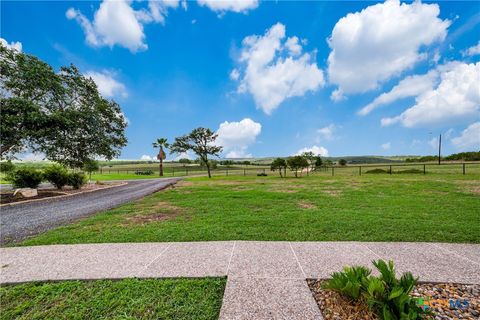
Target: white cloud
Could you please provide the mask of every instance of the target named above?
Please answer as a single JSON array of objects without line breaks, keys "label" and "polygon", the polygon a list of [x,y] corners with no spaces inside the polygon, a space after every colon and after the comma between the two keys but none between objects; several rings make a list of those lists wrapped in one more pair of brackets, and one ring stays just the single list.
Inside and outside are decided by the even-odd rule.
[{"label": "white cloud", "polygon": [[475,122],[467,127],[466,129],[462,131],[461,135],[455,138],[451,139],[452,144],[458,149],[464,151],[476,151],[480,150],[480,122]]},{"label": "white cloud", "polygon": [[111,47],[118,45],[127,48],[134,53],[138,51],[146,50],[148,47],[145,41],[145,36],[143,28],[143,24],[153,22],[164,24],[168,10],[177,8],[179,4],[178,0],[149,1],[147,10],[143,8],[137,11],[132,8],[130,0],[104,0],[94,15],[93,21],[91,21],[78,10],[71,8],[66,11],[66,17],[71,20],[74,19],[80,24],[86,36],[86,40],[89,45],[96,47],[107,46]]},{"label": "white cloud", "polygon": [[337,102],[342,101],[346,99],[346,97],[341,89],[336,89],[331,93],[330,98],[332,101]]},{"label": "white cloud", "polygon": [[333,140],[334,136],[333,135],[335,129],[335,125],[333,124],[328,125],[328,126],[318,129],[317,132],[320,136],[320,138],[322,138],[326,140]]},{"label": "white cloud", "polygon": [[197,3],[201,6],[205,6],[214,12],[223,13],[230,11],[238,13],[245,13],[249,10],[254,9],[258,7],[258,0],[197,0]]},{"label": "white cloud", "polygon": [[381,148],[385,150],[389,150],[391,147],[391,143],[389,142],[385,143],[384,142],[381,146]]},{"label": "white cloud", "polygon": [[251,157],[251,155],[247,153],[247,149],[251,144],[255,143],[257,137],[261,131],[261,124],[254,121],[248,118],[246,118],[238,122],[230,122],[226,121],[220,124],[219,128],[217,131],[218,137],[216,143],[218,145],[223,146],[227,158],[234,158]]},{"label": "white cloud", "polygon": [[175,158],[174,161],[177,161],[181,159],[185,159],[194,160],[195,158],[194,154],[190,151],[186,151],[188,152],[179,153]]},{"label": "white cloud", "polygon": [[85,73],[86,77],[92,78],[97,85],[99,91],[101,95],[107,98],[111,98],[115,96],[119,96],[124,98],[128,96],[126,89],[124,84],[115,79],[115,75],[111,72],[107,71],[97,72],[93,71],[89,71]]},{"label": "white cloud", "polygon": [[6,39],[2,38],[0,38],[0,42],[1,44],[9,49],[11,49],[15,50],[19,52],[22,52],[22,43],[17,41],[18,42],[14,42],[8,43],[8,41]]},{"label": "white cloud", "polygon": [[328,73],[330,83],[338,85],[343,93],[358,93],[377,88],[379,84],[399,74],[427,56],[421,49],[437,41],[443,40],[446,36],[450,21],[438,18],[440,12],[438,4],[425,4],[418,1],[411,4],[400,4],[400,0],[387,0],[386,2],[370,6],[359,12],[348,14],[337,22],[328,41],[329,45],[332,50],[328,58]]},{"label": "white cloud", "polygon": [[239,61],[242,66],[241,74],[239,78],[240,84],[237,92],[248,92],[252,94],[257,106],[267,114],[271,114],[286,98],[305,95],[308,91],[315,91],[324,84],[323,73],[317,66],[310,54],[306,53],[297,57],[301,52],[301,47],[297,40],[285,40],[285,25],[278,23],[267,30],[264,35],[252,35],[245,38],[242,42],[243,46]]},{"label": "white cloud", "polygon": [[428,142],[429,146],[434,149],[438,149],[439,141],[439,139],[435,137],[431,139]]},{"label": "white cloud", "polygon": [[297,152],[295,155],[300,155],[306,152],[312,152],[316,155],[324,156],[328,156],[328,151],[325,147],[315,145],[311,147],[306,147],[299,150]]},{"label": "white cloud", "polygon": [[151,161],[154,159],[150,156],[148,155],[142,155],[140,159],[140,160]]},{"label": "white cloud", "polygon": [[462,53],[465,56],[472,56],[479,55],[480,53],[480,41],[478,41],[477,45],[475,45],[469,48]]},{"label": "white cloud", "polygon": [[387,126],[396,123],[400,123],[406,127],[426,127],[434,125],[461,123],[480,116],[480,95],[479,84],[480,62],[475,64],[457,63],[451,63],[440,68],[440,80],[438,86],[425,91],[416,97],[416,104],[397,116],[390,118],[383,118],[381,121],[382,126]]},{"label": "white cloud", "polygon": [[358,112],[359,115],[366,115],[375,109],[383,105],[392,103],[395,101],[400,99],[419,95],[424,92],[432,89],[436,83],[439,75],[437,70],[432,70],[426,74],[409,76],[402,80],[388,92],[381,94],[370,103]]},{"label": "white cloud", "polygon": [[235,81],[239,79],[240,75],[239,71],[237,69],[233,69],[230,73],[230,79]]}]

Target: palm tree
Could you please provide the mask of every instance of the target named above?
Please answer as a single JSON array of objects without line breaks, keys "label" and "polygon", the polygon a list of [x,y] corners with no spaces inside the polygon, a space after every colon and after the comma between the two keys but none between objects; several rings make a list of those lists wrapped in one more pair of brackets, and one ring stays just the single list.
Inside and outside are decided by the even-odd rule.
[{"label": "palm tree", "polygon": [[160,162],[159,166],[160,170],[159,175],[162,176],[163,176],[163,161],[165,157],[165,155],[164,148],[168,148],[170,146],[169,145],[166,138],[159,138],[152,144],[154,148],[159,148],[159,156],[158,158]]}]

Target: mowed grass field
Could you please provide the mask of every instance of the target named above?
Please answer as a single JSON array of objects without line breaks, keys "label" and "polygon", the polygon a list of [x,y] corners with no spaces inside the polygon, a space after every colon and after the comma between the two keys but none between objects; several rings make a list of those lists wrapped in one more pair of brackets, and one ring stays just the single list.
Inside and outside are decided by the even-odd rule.
[{"label": "mowed grass field", "polygon": [[0,319],[126,319],[157,319],[186,320],[195,319],[212,320],[218,318],[226,281],[224,278],[186,279],[135,279],[115,280],[71,281],[44,283],[29,283],[17,285],[9,285],[0,287],[0,296],[1,306]]},{"label": "mowed grass field", "polygon": [[215,177],[211,179],[204,177],[190,178],[171,188],[118,208],[97,214],[73,224],[55,229],[20,243],[20,245],[30,245],[74,243],[126,242],[231,240],[346,241],[428,241],[470,243],[480,243],[480,173],[458,174],[388,174],[338,175],[332,176],[327,173],[318,173],[309,177],[295,178],[281,178],[276,175],[266,177],[246,176]]}]

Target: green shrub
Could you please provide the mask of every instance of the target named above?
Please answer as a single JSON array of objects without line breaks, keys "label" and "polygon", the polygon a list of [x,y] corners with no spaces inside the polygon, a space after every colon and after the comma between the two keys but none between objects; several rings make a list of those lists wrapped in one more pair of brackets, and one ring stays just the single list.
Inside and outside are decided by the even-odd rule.
[{"label": "green shrub", "polygon": [[45,180],[46,180],[52,184],[58,189],[62,189],[64,186],[68,184],[69,180],[69,174],[68,170],[64,167],[59,165],[52,165],[44,169],[44,174]]},{"label": "green shrub", "polygon": [[68,185],[72,186],[75,189],[79,189],[84,185],[86,184],[87,180],[85,175],[83,174],[85,173],[77,172],[73,172],[75,173],[70,173],[68,177]]},{"label": "green shrub", "polygon": [[14,187],[19,188],[31,188],[36,189],[43,180],[43,173],[33,168],[25,167],[8,172],[6,178],[7,181],[11,182]]},{"label": "green shrub", "polygon": [[343,272],[336,272],[332,274],[332,279],[325,283],[324,288],[338,292],[343,295],[348,297],[353,300],[358,300],[361,296],[361,292],[362,286],[364,289],[368,282],[368,278],[371,273],[371,270],[365,267],[361,266],[348,266],[343,268]]},{"label": "green shrub", "polygon": [[423,170],[420,170],[418,169],[413,168],[411,169],[401,170],[393,173],[404,174],[423,174]]},{"label": "green shrub", "polygon": [[373,174],[378,174],[389,173],[389,169],[388,171],[383,169],[377,168],[375,169],[368,170],[364,173]]},{"label": "green shrub", "polygon": [[364,295],[369,306],[381,319],[388,320],[412,320],[421,319],[425,311],[417,305],[417,301],[410,294],[419,279],[414,277],[410,272],[404,273],[399,280],[396,277],[393,261],[386,262],[382,260],[372,262],[380,273],[380,277],[370,277],[367,289]]},{"label": "green shrub", "polygon": [[403,274],[399,280],[396,277],[394,265],[392,261],[386,262],[382,260],[373,261],[374,265],[380,273],[379,277],[371,276],[371,270],[364,267],[345,267],[343,272],[337,272],[332,274],[332,279],[326,282],[324,286],[325,289],[333,290],[353,300],[362,300],[373,310],[380,319],[389,320],[416,320],[421,319],[424,314],[429,313],[417,305],[417,301],[410,294],[417,283],[418,278],[414,278],[410,272]]},{"label": "green shrub", "polygon": [[15,165],[9,160],[10,161],[0,162],[0,172],[7,173],[13,171],[15,169]]}]

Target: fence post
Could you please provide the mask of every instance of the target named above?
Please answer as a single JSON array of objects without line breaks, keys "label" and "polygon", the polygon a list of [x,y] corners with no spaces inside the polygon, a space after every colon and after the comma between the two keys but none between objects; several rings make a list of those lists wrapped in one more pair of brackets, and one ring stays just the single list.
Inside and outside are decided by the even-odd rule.
[{"label": "fence post", "polygon": [[332,176],[334,176],[334,167],[332,165]]},{"label": "fence post", "polygon": [[465,168],[466,170],[465,166],[465,163],[463,163],[463,174],[464,176],[466,172]]},{"label": "fence post", "polygon": [[362,173],[361,166],[359,166],[359,175],[361,176]]},{"label": "fence post", "polygon": [[246,169],[243,169],[244,173],[244,176],[246,176]]},{"label": "fence post", "polygon": [[100,174],[103,174],[103,169],[100,169]]},{"label": "fence post", "polygon": [[188,176],[188,168],[186,168],[186,176]]},{"label": "fence post", "polygon": [[392,165],[388,166],[390,167],[390,174],[392,174]]},{"label": "fence post", "polygon": [[173,166],[172,168],[172,175],[173,177],[175,173],[174,168]]},{"label": "fence post", "polygon": [[117,170],[117,174],[119,174],[119,171],[121,170]]},{"label": "fence post", "polygon": [[265,167],[263,170],[263,174],[265,174]]},{"label": "fence post", "polygon": [[426,174],[426,166],[424,163],[423,168],[423,174]]},{"label": "fence post", "polygon": [[228,176],[228,169],[226,169],[226,176]]}]

